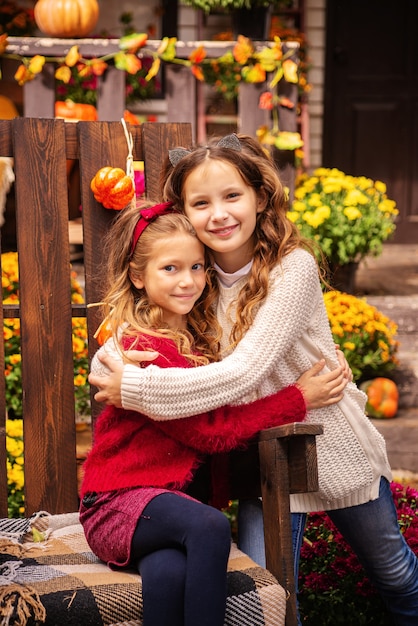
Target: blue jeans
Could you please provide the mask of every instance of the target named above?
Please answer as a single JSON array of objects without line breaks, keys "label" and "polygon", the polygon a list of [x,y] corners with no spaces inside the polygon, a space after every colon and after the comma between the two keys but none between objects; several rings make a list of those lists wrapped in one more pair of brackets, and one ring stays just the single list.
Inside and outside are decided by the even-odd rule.
[{"label": "blue jeans", "polygon": [[[400,531],[395,507],[392,496],[389,482],[382,477],[378,499],[357,506],[326,512],[329,516],[356,554],[363,565],[369,577],[380,593],[397,626],[416,626],[418,622],[418,560],[404,539]],[[238,519],[245,526],[240,529],[240,547],[244,552],[248,546],[246,525],[251,524],[251,535],[263,536],[261,506],[249,507],[247,502],[242,502],[243,508]],[[303,538],[304,521],[299,514],[292,514],[293,547],[295,556],[295,572],[297,577],[299,556]],[[260,540],[253,551],[254,557],[260,558]]]}]

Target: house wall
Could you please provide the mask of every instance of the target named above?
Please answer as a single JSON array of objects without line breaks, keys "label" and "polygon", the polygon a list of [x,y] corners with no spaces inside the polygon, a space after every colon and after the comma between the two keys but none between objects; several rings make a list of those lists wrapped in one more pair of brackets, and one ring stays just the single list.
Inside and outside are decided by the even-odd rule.
[{"label": "house wall", "polygon": [[[309,80],[312,85],[312,90],[309,94],[308,105],[304,114],[304,131],[307,135],[306,148],[306,166],[311,170],[322,165],[322,138],[325,58],[325,24],[326,0],[305,0],[305,29],[311,66],[309,73]],[[94,33],[108,33],[117,37],[121,35],[123,29],[118,20],[122,12],[130,12],[133,16],[133,24],[138,32],[153,32],[152,38],[158,39],[161,35],[160,30],[161,20],[159,14],[160,0],[144,0],[140,3],[136,0],[107,0],[100,3],[100,17]],[[178,19],[178,40],[191,41],[201,38],[210,38],[213,34],[224,30],[225,25],[221,16],[209,16],[204,24],[199,22],[198,13],[192,8],[179,4]],[[156,114],[159,121],[166,121],[166,105],[164,100],[153,100],[148,102],[140,102],[134,107],[136,114]],[[21,0],[22,5],[33,5],[32,0]]]},{"label": "house wall", "polygon": [[311,68],[309,72],[309,81],[312,87],[308,100],[308,122],[307,122],[309,138],[309,152],[307,155],[307,166],[309,170],[322,166],[322,142],[323,120],[324,83],[325,67],[325,28],[326,0],[305,0],[305,31],[308,44],[308,52],[311,62]]},{"label": "house wall", "polygon": [[161,36],[160,27],[161,21],[159,15],[160,0],[147,0],[143,3],[136,0],[108,0],[104,2],[99,0],[100,13],[98,22],[94,33],[108,33],[117,37],[121,36],[123,32],[123,27],[118,20],[123,12],[132,14],[132,22],[137,32],[153,32],[152,39],[159,39]]}]

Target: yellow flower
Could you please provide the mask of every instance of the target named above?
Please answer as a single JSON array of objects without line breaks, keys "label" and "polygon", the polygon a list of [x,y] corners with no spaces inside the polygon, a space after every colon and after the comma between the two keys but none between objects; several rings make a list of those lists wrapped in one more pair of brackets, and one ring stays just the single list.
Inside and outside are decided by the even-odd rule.
[{"label": "yellow flower", "polygon": [[319,193],[312,193],[308,200],[308,205],[314,207],[318,207],[322,205],[322,201],[321,197]]},{"label": "yellow flower", "polygon": [[68,67],[72,67],[76,65],[77,62],[82,58],[79,52],[79,49],[77,45],[73,45],[70,49],[66,55],[65,59],[65,63]]},{"label": "yellow flower", "polygon": [[347,206],[343,211],[344,215],[351,221],[358,219],[362,217],[362,214],[357,207],[351,206]]},{"label": "yellow flower", "polygon": [[86,384],[86,377],[79,374],[80,375],[75,376],[74,381],[75,386],[81,386]]},{"label": "yellow flower", "polygon": [[[356,177],[344,173],[336,168],[317,168],[311,176],[304,174],[298,177],[292,205],[289,210],[299,213],[299,217],[292,215],[293,220],[305,238],[314,240],[318,244],[331,266],[340,266],[359,261],[368,254],[376,256],[381,252],[383,243],[396,230],[395,218],[398,212],[395,202],[387,198],[383,192],[385,185],[379,181],[375,182],[366,176]],[[327,207],[326,214],[322,207]]]},{"label": "yellow flower", "polygon": [[399,345],[396,339],[397,325],[374,307],[370,305],[364,300],[351,295],[335,291],[324,293],[324,300],[332,332],[335,342],[339,344],[344,353],[356,379],[365,374],[374,376],[383,375],[397,365],[396,353]]},{"label": "yellow flower", "polygon": [[299,216],[298,212],[294,211],[288,211],[287,214],[288,219],[293,222],[296,222]]},{"label": "yellow flower", "polygon": [[353,351],[355,348],[356,347],[354,343],[348,341],[343,343],[343,347],[348,350]]},{"label": "yellow flower", "polygon": [[378,180],[378,181],[375,182],[375,187],[380,193],[385,194],[387,190],[386,184]]}]

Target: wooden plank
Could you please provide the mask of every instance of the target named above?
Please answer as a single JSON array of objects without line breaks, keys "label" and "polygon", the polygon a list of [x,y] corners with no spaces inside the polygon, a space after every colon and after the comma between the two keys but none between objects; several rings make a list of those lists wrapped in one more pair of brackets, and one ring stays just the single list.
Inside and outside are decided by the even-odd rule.
[{"label": "wooden plank", "polygon": [[12,157],[13,155],[12,125],[11,120],[0,120],[0,155],[3,157]]},{"label": "wooden plank", "polygon": [[[0,388],[0,517],[7,517],[8,509],[8,490],[7,475],[6,452],[6,435],[5,428],[7,407],[6,409],[5,388],[4,376]],[[12,156],[13,152],[12,135],[12,124],[10,120],[0,120],[0,156]],[[0,371],[5,371],[4,337],[3,332],[0,341]]]},{"label": "wooden plank", "polygon": [[105,73],[98,82],[97,99],[97,108],[99,120],[114,121],[119,121],[123,117],[125,106],[125,73],[117,69],[113,66],[109,66]]},{"label": "wooden plank", "polygon": [[141,125],[142,133],[142,138],[143,154],[146,155],[144,171],[145,175],[146,195],[151,200],[157,202],[161,201],[162,193],[160,178],[162,168],[164,163],[168,156],[168,150],[178,146],[189,148],[192,143],[192,132],[190,123],[146,123]]},{"label": "wooden plank", "polygon": [[286,625],[297,624],[296,597],[293,570],[293,558],[290,505],[289,494],[288,439],[268,439],[259,441],[260,461],[260,469],[263,505],[264,531],[267,569],[277,578],[289,594],[286,611]]},{"label": "wooden plank", "polygon": [[46,63],[41,74],[34,79],[25,83],[23,88],[24,98],[23,103],[24,117],[39,117],[54,118],[55,114],[55,66],[51,63]]},{"label": "wooden plank", "polygon": [[73,364],[71,326],[70,269],[68,234],[68,213],[64,121],[18,117],[13,123],[16,187],[17,248],[22,251],[19,257],[19,282],[20,286],[22,373],[25,455],[25,490],[27,515],[44,507],[52,514],[77,510]]},{"label": "wooden plank", "polygon": [[[5,393],[5,377],[3,376],[0,386],[0,517],[8,517],[8,486],[7,475],[6,452],[6,433],[5,429],[6,421],[6,410],[7,412]],[[5,371],[4,333],[1,333],[0,344],[0,371]],[[1,253],[1,246],[0,248],[0,255]]]},{"label": "wooden plank", "polygon": [[196,119],[197,115],[196,84],[196,80],[188,67],[173,65],[167,64],[165,75],[166,80],[165,85],[165,97],[167,105],[167,118],[168,122],[188,122],[192,124],[192,130],[194,141],[196,138]]},{"label": "wooden plank", "polygon": [[[106,234],[111,223],[118,215],[117,211],[106,209],[96,201],[90,188],[90,183],[95,174],[101,167],[108,166],[126,168],[126,161],[128,154],[128,148],[121,122],[78,122],[78,134],[80,161],[81,193],[84,251],[85,291],[87,303],[94,303],[102,301],[107,279],[103,274],[106,270],[106,250],[104,245]],[[93,336],[103,318],[103,311],[96,307],[87,309],[89,361],[99,346]],[[93,421],[103,407],[96,404],[93,397],[95,390],[92,390],[92,411]]]}]

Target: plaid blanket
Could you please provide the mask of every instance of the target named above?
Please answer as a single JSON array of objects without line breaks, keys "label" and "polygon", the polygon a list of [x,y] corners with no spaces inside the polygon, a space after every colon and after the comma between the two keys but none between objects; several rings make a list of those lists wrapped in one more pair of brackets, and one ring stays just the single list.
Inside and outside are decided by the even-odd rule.
[{"label": "plaid blanket", "polygon": [[[112,571],[92,553],[85,539],[82,527],[78,522],[78,514],[47,517],[43,514],[34,517],[27,523],[20,522],[19,530],[8,523],[8,535],[2,531],[2,519],[0,522],[0,626],[34,626],[40,624],[57,626],[142,626],[142,614],[141,577],[133,571]],[[257,565],[233,545],[228,566],[228,595],[225,626],[285,626],[286,593],[270,573]]]}]

